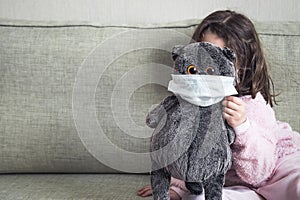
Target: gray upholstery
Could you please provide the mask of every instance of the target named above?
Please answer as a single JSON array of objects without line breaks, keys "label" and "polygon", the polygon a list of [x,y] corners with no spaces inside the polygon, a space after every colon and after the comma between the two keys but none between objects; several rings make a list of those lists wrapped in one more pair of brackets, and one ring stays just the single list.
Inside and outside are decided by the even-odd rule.
[{"label": "gray upholstery", "polygon": [[[149,177],[145,175],[124,175],[119,174],[115,175],[111,174],[59,174],[52,175],[33,174],[29,175],[1,175],[0,182],[0,200],[15,200],[19,199],[34,200],[68,200],[72,199],[89,200],[115,200],[120,199],[137,200],[141,200],[142,198],[136,195],[137,188],[140,188],[147,184]],[[151,199],[150,197],[144,199],[147,200]]]},{"label": "gray upholstery", "polygon": [[[128,169],[128,163],[138,171],[144,171],[146,162],[136,159],[132,160],[106,152],[105,144],[101,144],[94,126],[94,120],[110,142],[125,151],[139,155],[148,151],[150,129],[145,128],[145,116],[152,105],[160,102],[168,93],[164,85],[170,78],[167,67],[160,79],[162,85],[156,84],[156,74],[148,68],[154,63],[156,67],[173,65],[170,53],[173,45],[186,43],[200,20],[194,20],[171,23],[132,27],[126,26],[104,26],[88,23],[73,23],[61,24],[53,23],[0,20],[0,173],[117,173],[122,169]],[[49,175],[38,176],[30,175],[0,175],[0,199],[84,199],[125,199],[134,199],[136,194],[131,194],[133,188],[149,183],[145,177],[113,174],[115,175],[94,175],[86,176],[69,175],[65,176]],[[275,108],[277,119],[290,123],[294,130],[300,131],[299,114],[299,105],[300,22],[286,23],[282,22],[262,23],[256,23],[268,59],[276,91],[281,93],[278,99],[279,103]],[[86,98],[92,88],[96,87],[90,101],[94,103],[94,107],[89,104],[80,105],[80,100]],[[120,168],[102,162],[98,154],[108,157],[109,163],[116,161]],[[77,191],[86,184],[91,184],[96,190]],[[133,93],[126,98],[122,92],[127,88],[134,88]],[[95,114],[95,119],[83,118],[85,111]],[[85,130],[86,125],[91,134],[83,138],[79,132]],[[75,195],[63,192],[59,184],[67,184],[66,189]],[[81,73],[90,66],[94,66],[87,74]],[[125,49],[131,45],[143,48]],[[145,79],[154,81],[143,85]],[[95,85],[91,85],[93,79],[98,79]],[[40,192],[31,191],[40,186]],[[76,87],[80,80],[80,91]],[[121,198],[123,192],[129,195]],[[110,59],[109,55],[118,55]],[[83,74],[83,79],[78,78]],[[120,81],[125,80],[124,84]]]}]

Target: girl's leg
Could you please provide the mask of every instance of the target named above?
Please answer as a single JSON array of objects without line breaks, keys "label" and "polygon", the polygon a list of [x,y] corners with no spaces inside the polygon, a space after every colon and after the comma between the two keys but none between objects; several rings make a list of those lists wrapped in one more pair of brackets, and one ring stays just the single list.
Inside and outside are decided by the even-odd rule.
[{"label": "girl's leg", "polygon": [[223,191],[223,195],[222,196],[223,200],[264,200],[264,198],[262,197],[254,191],[245,186],[231,186],[229,187],[224,187]]},{"label": "girl's leg", "polygon": [[[224,187],[222,196],[223,200],[263,200],[263,198],[254,191],[244,186],[233,186],[229,187]],[[173,178],[172,177],[171,182],[171,189],[181,196],[182,200],[204,200],[204,195],[191,195],[186,189],[183,181]]]},{"label": "girl's leg", "polygon": [[256,190],[256,191],[267,199],[278,200],[296,200],[300,199],[300,152],[295,153],[280,159],[277,163],[274,171],[274,175],[261,187]]},{"label": "girl's leg", "polygon": [[[229,187],[224,187],[223,190],[222,199],[225,200],[264,200],[264,198],[263,198],[254,191],[244,186],[233,186]],[[184,193],[182,197],[182,200],[205,200],[204,195],[192,195],[188,193]]]}]

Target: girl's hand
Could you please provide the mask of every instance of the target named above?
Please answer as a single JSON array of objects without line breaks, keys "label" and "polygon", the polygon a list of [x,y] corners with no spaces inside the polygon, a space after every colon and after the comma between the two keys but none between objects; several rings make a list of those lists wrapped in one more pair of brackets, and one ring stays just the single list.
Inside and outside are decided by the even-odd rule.
[{"label": "girl's hand", "polygon": [[147,197],[152,195],[152,191],[151,186],[147,185],[149,186],[146,186],[138,190],[137,195],[143,197]]},{"label": "girl's hand", "polygon": [[[143,197],[153,196],[152,195],[152,191],[151,186],[147,185],[149,186],[146,186],[142,188],[139,191],[138,189],[137,195]],[[170,189],[169,194],[170,192],[170,199],[173,200],[180,200],[181,198],[174,190]]]},{"label": "girl's hand", "polygon": [[245,122],[247,118],[246,115],[246,104],[240,98],[232,96],[227,96],[223,102],[222,103],[223,107],[224,105],[223,115],[229,125],[234,128]]}]

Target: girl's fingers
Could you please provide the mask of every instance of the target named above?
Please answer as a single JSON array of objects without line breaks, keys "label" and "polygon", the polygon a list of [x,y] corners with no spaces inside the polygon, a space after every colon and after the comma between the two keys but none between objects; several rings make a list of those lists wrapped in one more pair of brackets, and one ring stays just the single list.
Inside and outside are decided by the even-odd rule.
[{"label": "girl's fingers", "polygon": [[150,186],[146,186],[144,187],[140,189],[139,189],[137,193],[140,194],[141,194],[150,189]]},{"label": "girl's fingers", "polygon": [[231,109],[227,107],[224,107],[223,111],[225,112],[223,113],[227,113],[226,114],[231,116],[235,116],[237,112],[236,111],[236,110]]},{"label": "girl's fingers", "polygon": [[223,111],[223,116],[227,121],[231,119],[232,117],[228,114],[224,112]]},{"label": "girl's fingers", "polygon": [[244,104],[244,101],[237,97],[233,96],[227,96],[226,99],[228,101],[230,101],[236,104],[241,106],[242,105]]},{"label": "girl's fingers", "polygon": [[246,105],[244,101],[243,101],[239,98],[231,96],[227,97],[226,98],[222,103],[223,106],[232,110],[240,112],[245,112],[245,109]]},{"label": "girl's fingers", "polygon": [[137,195],[144,197],[151,196],[152,195],[152,191],[151,186],[146,186],[144,187],[139,190],[138,189]]},{"label": "girl's fingers", "polygon": [[240,108],[241,107],[237,104],[231,101],[225,100],[222,102],[222,105],[226,108],[230,109],[234,111],[238,111]]},{"label": "girl's fingers", "polygon": [[152,195],[152,190],[148,190],[146,191],[139,196],[143,197],[147,197]]},{"label": "girl's fingers", "polygon": [[227,122],[227,123],[233,127],[235,127],[243,123],[246,119],[246,106],[245,102],[240,99],[241,98],[230,96],[228,96],[222,103],[223,107],[224,105],[223,111],[223,115]]},{"label": "girl's fingers", "polygon": [[[147,197],[152,195],[152,191],[151,186],[146,186],[138,190],[137,195],[143,197]],[[180,200],[181,198],[174,190],[170,189],[170,194],[171,200]]]}]

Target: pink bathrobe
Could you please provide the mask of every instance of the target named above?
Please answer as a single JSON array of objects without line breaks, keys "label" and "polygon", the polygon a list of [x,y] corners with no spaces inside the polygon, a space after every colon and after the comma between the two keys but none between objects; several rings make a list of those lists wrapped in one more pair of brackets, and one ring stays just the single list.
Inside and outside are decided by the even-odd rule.
[{"label": "pink bathrobe", "polygon": [[[292,130],[288,124],[277,121],[273,110],[267,103],[259,92],[253,100],[250,95],[245,96],[240,98],[246,103],[247,118],[246,122],[235,128],[236,135],[236,139],[232,147],[233,157],[233,163],[231,168],[226,175],[226,186],[223,190],[223,200],[233,199],[240,200],[246,200],[263,199],[263,197],[268,200],[300,200],[300,134]],[[195,199],[200,200],[204,199],[203,195],[196,196],[190,195],[184,185],[183,181],[172,178],[171,183],[171,189],[175,190],[184,199]]]}]

